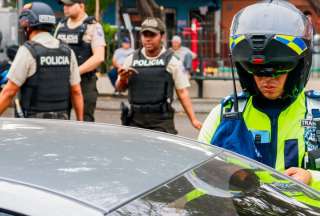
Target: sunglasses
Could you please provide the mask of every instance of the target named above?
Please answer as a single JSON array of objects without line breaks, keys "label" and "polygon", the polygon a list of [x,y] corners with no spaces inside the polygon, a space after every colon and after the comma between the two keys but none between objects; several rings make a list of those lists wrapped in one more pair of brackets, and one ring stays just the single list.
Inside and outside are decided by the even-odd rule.
[{"label": "sunglasses", "polygon": [[243,67],[248,73],[253,75],[263,77],[261,76],[268,77],[273,77],[275,78],[280,76],[284,74],[286,74],[290,72],[296,67],[297,63],[290,62],[272,63],[259,65],[255,65],[251,63],[247,62],[249,63],[241,63],[241,64]]}]

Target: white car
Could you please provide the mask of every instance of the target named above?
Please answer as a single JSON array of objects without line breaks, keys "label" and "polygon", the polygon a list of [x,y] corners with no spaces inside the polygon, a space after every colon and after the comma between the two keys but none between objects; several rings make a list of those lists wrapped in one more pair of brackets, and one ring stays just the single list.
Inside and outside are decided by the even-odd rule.
[{"label": "white car", "polygon": [[56,216],[149,215],[206,215],[210,216],[255,215],[320,215],[320,196],[319,192],[292,180],[263,165],[225,150],[180,137],[162,133],[113,125],[54,120],[10,119],[0,118],[0,216],[22,215],[39,216]]}]

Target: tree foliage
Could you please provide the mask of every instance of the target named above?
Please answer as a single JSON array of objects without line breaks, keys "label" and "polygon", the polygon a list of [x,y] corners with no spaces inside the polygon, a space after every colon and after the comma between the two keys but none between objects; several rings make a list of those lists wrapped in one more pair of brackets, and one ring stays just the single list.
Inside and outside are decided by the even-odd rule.
[{"label": "tree foliage", "polygon": [[[96,0],[86,0],[86,12],[90,15],[94,15],[95,13],[96,4]],[[109,5],[115,1],[116,0],[100,0],[100,14],[102,14],[102,13]]]}]

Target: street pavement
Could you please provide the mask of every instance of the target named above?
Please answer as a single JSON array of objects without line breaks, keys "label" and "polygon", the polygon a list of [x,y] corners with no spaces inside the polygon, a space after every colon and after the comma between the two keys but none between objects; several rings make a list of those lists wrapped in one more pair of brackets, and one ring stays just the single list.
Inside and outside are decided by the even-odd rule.
[{"label": "street pavement", "polygon": [[[121,101],[127,101],[127,97],[125,97],[100,96],[97,103],[97,109],[95,114],[97,122],[102,122],[116,124],[121,124],[120,119],[120,105]],[[178,131],[178,135],[194,139],[198,136],[198,131],[192,127],[192,126],[180,103],[176,99],[173,104],[176,111],[175,118],[175,124]],[[219,101],[215,99],[193,99],[193,106],[196,111],[196,115],[199,120],[203,122],[208,114],[211,110]]]},{"label": "street pavement", "polygon": [[[196,84],[192,83],[190,90],[190,94],[192,98],[193,107],[197,117],[202,123],[210,111],[215,106],[220,102],[222,98],[228,95],[232,92],[232,83],[229,81],[207,81],[206,84],[205,95],[204,93],[205,98],[200,99],[195,97],[197,89]],[[101,78],[98,84],[98,89],[100,93],[97,104],[97,109],[95,114],[96,122],[102,123],[117,124],[117,125],[121,124],[120,119],[120,103],[127,100],[126,96],[118,97],[112,96],[113,90],[112,86],[105,79],[101,81]],[[176,127],[179,133],[178,135],[194,139],[198,136],[198,131],[193,128],[186,115],[181,105],[178,100],[174,100],[173,106],[176,110],[175,121]],[[311,79],[307,85],[307,89],[319,89],[319,79]],[[10,107],[2,116],[7,117],[13,117],[13,111]]]},{"label": "street pavement", "polygon": [[[219,100],[224,97],[231,94],[233,90],[232,80],[207,80],[203,82],[203,94],[204,100],[208,99],[215,100]],[[114,92],[114,88],[112,86],[108,77],[104,75],[100,75],[99,77],[98,75],[98,80],[97,84],[98,90],[101,95],[110,95]],[[306,87],[306,89],[311,89],[320,90],[320,76],[317,74],[313,74],[310,78]],[[190,95],[192,98],[196,98],[198,94],[198,87],[195,81],[193,79],[190,83],[191,85],[189,89]],[[237,88],[240,93],[241,90],[240,85],[238,81],[237,82]],[[199,99],[200,102],[203,99]]]},{"label": "street pavement", "polygon": [[[175,124],[179,134],[178,135],[186,137],[193,139],[196,139],[198,135],[198,131],[192,127],[192,126],[187,117],[185,113],[181,112],[175,114]],[[96,122],[120,125],[121,124],[120,117],[120,110],[113,109],[102,109],[98,107],[95,113]],[[10,108],[3,113],[2,117],[13,117],[13,110],[14,109]],[[204,121],[207,115],[206,113],[197,113],[197,116],[200,121]],[[110,100],[110,104],[116,104],[111,100]],[[73,121],[75,119],[74,115],[73,113],[72,117]],[[105,98],[103,100],[106,102]]]},{"label": "street pavement", "polygon": [[[105,95],[99,97],[97,103],[97,109],[104,110],[111,110],[115,111],[120,109],[120,103],[123,102],[127,102],[127,97],[125,96],[117,96]],[[220,102],[221,98],[206,98],[204,99],[192,98],[193,107],[196,113],[206,113],[210,112],[212,108]],[[173,103],[173,106],[177,113],[178,112],[184,112],[183,108],[179,101],[176,98]]]}]

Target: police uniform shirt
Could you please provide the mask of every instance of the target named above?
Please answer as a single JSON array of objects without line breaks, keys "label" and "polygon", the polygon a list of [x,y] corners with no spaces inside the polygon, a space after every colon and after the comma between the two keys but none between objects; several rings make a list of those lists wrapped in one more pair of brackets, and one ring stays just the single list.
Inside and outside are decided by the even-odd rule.
[{"label": "police uniform shirt", "polygon": [[[88,24],[87,27],[86,31],[83,36],[83,41],[91,44],[91,48],[93,49],[99,47],[105,47],[106,45],[103,28],[102,28],[101,24],[97,22],[98,23]],[[69,18],[67,21],[67,24],[68,28],[73,29],[74,29],[80,26],[87,17],[88,19],[88,15],[86,14],[83,19],[78,22],[74,23],[71,22]],[[54,37],[55,36],[56,37],[58,30],[65,24],[59,23],[55,31]]]},{"label": "police uniform shirt", "polygon": [[[24,83],[28,77],[30,77],[35,74],[36,70],[36,61],[30,52],[25,46],[21,46],[18,51],[9,71],[8,75],[8,79],[13,82],[18,86],[21,87]],[[47,32],[41,32],[32,38],[31,40],[40,44],[48,48],[54,49],[59,47],[60,41],[55,38]],[[70,85],[79,84],[81,80],[80,75],[79,69],[75,55],[73,51],[71,52],[70,73]]]},{"label": "police uniform shirt", "polygon": [[[174,81],[175,87],[177,89],[181,89],[185,88],[190,87],[190,84],[189,79],[187,74],[183,72],[184,70],[182,63],[177,57],[173,56],[169,62],[167,66],[167,71],[172,74],[172,77]],[[144,57],[149,60],[151,60],[159,58],[166,50],[167,49],[163,48],[162,49],[158,56],[154,57],[152,57],[146,56],[145,50],[146,49],[142,48],[141,52]],[[133,58],[133,54],[126,59],[124,64],[123,67],[126,68],[130,67],[132,64]]]}]

